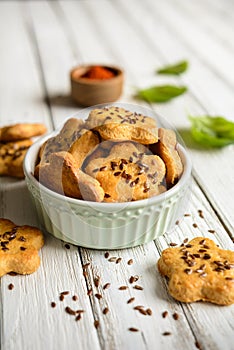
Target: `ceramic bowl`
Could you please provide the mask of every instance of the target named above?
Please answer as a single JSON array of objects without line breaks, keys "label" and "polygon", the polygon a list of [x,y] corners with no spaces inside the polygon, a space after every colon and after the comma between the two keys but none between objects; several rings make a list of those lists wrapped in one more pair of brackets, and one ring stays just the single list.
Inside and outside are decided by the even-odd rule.
[{"label": "ceramic bowl", "polygon": [[[24,163],[24,170],[26,178],[26,182],[35,206],[38,216],[43,228],[59,239],[77,245],[90,248],[103,249],[117,249],[131,247],[146,243],[173,229],[177,220],[181,218],[184,213],[187,209],[188,199],[190,193],[191,171],[192,166],[188,155],[184,147],[178,144],[178,151],[181,157],[184,168],[183,173],[177,184],[165,192],[157,196],[142,200],[123,203],[101,203],[91,202],[70,198],[52,191],[41,184],[37,180],[33,175],[35,165],[40,147],[49,138],[56,135],[58,131],[41,138],[31,146],[26,155]],[[84,109],[83,117],[87,117],[87,113]]]},{"label": "ceramic bowl", "polygon": [[84,106],[89,106],[116,101],[121,95],[123,87],[124,76],[123,72],[120,68],[115,66],[101,65],[101,67],[107,68],[113,72],[114,76],[113,78],[101,80],[102,79],[94,79],[84,78],[83,75],[94,65],[82,65],[76,67],[72,69],[70,73],[71,87],[71,93],[72,97],[79,105]]}]

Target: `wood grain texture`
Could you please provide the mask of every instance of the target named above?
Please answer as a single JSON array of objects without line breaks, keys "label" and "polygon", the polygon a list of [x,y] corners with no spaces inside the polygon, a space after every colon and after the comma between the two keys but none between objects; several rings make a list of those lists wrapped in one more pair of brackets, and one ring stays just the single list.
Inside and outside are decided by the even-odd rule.
[{"label": "wood grain texture", "polygon": [[[182,0],[160,2],[151,0],[141,2],[117,0],[112,2],[98,1],[21,2],[17,1],[0,3],[0,31],[8,34],[0,36],[0,43],[6,55],[0,55],[1,92],[0,97],[0,122],[18,121],[22,119],[44,122],[51,128],[59,126],[70,115],[80,110],[71,100],[68,72],[75,64],[95,62],[118,64],[124,68],[126,73],[125,91],[120,101],[130,103],[141,103],[133,97],[137,87],[168,82],[189,85],[189,93],[167,104],[150,105],[176,129],[188,128],[187,114],[221,113],[233,119],[233,76],[227,72],[231,70],[233,59],[231,35],[227,28],[233,28],[232,15],[228,13],[227,8],[232,8],[232,2],[200,1],[191,4]],[[46,234],[46,243],[41,252],[41,265],[38,271],[30,276],[4,276],[1,280],[1,346],[3,350],[20,349],[129,349],[196,349],[195,342],[199,342],[202,349],[216,350],[232,350],[234,307],[220,307],[206,303],[180,304],[168,296],[166,280],[159,275],[156,264],[162,250],[168,247],[170,242],[180,243],[187,237],[204,236],[214,239],[222,248],[233,249],[233,243],[228,235],[233,234],[234,219],[233,212],[234,179],[232,174],[233,164],[233,146],[217,151],[206,151],[192,147],[188,148],[194,165],[194,178],[187,210],[188,215],[181,218],[175,230],[144,246],[118,251],[111,251],[109,257],[121,257],[120,263],[108,261],[104,256],[105,252],[70,246],[67,250],[64,243]],[[39,225],[24,182],[0,177],[0,216],[7,217],[18,223]],[[188,72],[180,78],[159,77],[155,75],[155,69],[166,63],[171,63],[185,57],[191,64]],[[73,316],[65,312],[66,305],[76,309],[84,309],[81,320],[76,322]],[[16,53],[14,64],[19,72],[19,79],[15,81],[12,74],[8,80],[7,72]],[[152,316],[144,315],[133,309],[137,304],[152,309]],[[60,293],[67,290],[71,292],[62,301],[58,300]],[[128,281],[132,275],[140,277],[134,284]],[[130,327],[138,328],[139,332],[129,332]],[[173,313],[178,313],[179,317],[177,321],[172,318]],[[14,290],[8,290],[9,283],[14,283]],[[84,276],[82,266],[89,263]],[[161,313],[168,310],[168,317],[163,318]],[[133,289],[134,285],[142,286],[143,290]],[[199,216],[198,209],[203,211],[204,219]],[[126,303],[131,297],[136,297],[131,304]],[[100,324],[98,328],[93,327],[96,319]],[[72,300],[73,293],[79,297],[77,301]],[[226,21],[222,21],[222,13],[226,13]],[[163,336],[163,332],[171,332],[171,336]],[[110,283],[110,288],[104,289],[105,283]],[[51,301],[58,305],[52,309]],[[92,294],[88,296],[87,291],[92,289]],[[132,258],[133,264],[126,263]],[[102,295],[99,300],[95,294]],[[123,291],[120,286],[127,286]],[[105,308],[110,310],[103,314]]]}]

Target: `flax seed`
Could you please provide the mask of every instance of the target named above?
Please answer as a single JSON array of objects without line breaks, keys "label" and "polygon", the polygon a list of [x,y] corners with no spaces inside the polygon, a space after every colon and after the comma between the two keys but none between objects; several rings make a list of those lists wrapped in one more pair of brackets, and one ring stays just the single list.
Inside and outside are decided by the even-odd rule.
[{"label": "flax seed", "polygon": [[129,304],[135,301],[135,297],[130,298],[127,302],[127,304]]},{"label": "flax seed", "polygon": [[54,308],[56,307],[56,303],[55,302],[51,302],[51,307]]},{"label": "flax seed", "polygon": [[208,230],[209,233],[213,233],[214,235],[215,231],[216,230],[211,229]]},{"label": "flax seed", "polygon": [[97,329],[100,325],[99,321],[97,320],[95,320],[94,323],[94,327]]},{"label": "flax seed", "polygon": [[202,350],[201,344],[197,341],[195,341],[195,346],[200,350]]},{"label": "flax seed", "polygon": [[199,226],[195,223],[193,223],[193,227],[196,228]]},{"label": "flax seed", "polygon": [[183,243],[187,244],[185,243],[187,243],[189,239],[187,238],[186,237],[183,241]]},{"label": "flax seed", "polygon": [[161,335],[166,336],[167,336],[171,335],[171,332],[165,332]]},{"label": "flax seed", "polygon": [[14,288],[14,286],[11,282],[8,286],[9,291],[10,290],[13,290]]},{"label": "flax seed", "polygon": [[134,327],[131,327],[127,329],[132,332],[137,332],[140,330]]},{"label": "flax seed", "polygon": [[63,301],[64,299],[64,295],[62,293],[59,298],[60,301]]},{"label": "flax seed", "polygon": [[106,315],[109,311],[109,310],[106,306],[103,310],[103,314]]},{"label": "flax seed", "polygon": [[109,252],[105,252],[104,256],[107,260],[109,257]]},{"label": "flax seed", "polygon": [[66,313],[70,314],[71,315],[76,315],[76,312],[73,310],[68,306],[65,308]]},{"label": "flax seed", "polygon": [[109,288],[111,284],[110,283],[106,283],[103,287],[104,290]]},{"label": "flax seed", "polygon": [[126,286],[121,286],[117,289],[121,290],[125,290],[129,288]]},{"label": "flax seed", "polygon": [[132,265],[133,263],[133,259],[129,259],[127,263],[128,265]]},{"label": "flax seed", "polygon": [[162,314],[162,317],[165,318],[168,316],[168,311],[164,311]]},{"label": "flax seed", "polygon": [[143,290],[143,287],[138,285],[134,285],[136,286],[133,286],[133,288],[139,290]]},{"label": "flax seed", "polygon": [[73,295],[72,298],[73,301],[77,301],[78,300],[78,296],[77,295]]},{"label": "flax seed", "polygon": [[79,321],[82,317],[80,313],[76,316],[75,321]]},{"label": "flax seed", "polygon": [[141,308],[138,310],[141,314],[146,315],[147,315],[147,311],[142,308]]},{"label": "flax seed", "polygon": [[147,308],[146,311],[149,316],[151,316],[153,312],[152,311],[150,308]]},{"label": "flax seed", "polygon": [[119,264],[121,262],[122,258],[120,256],[118,259],[117,257],[116,264]]},{"label": "flax seed", "polygon": [[102,297],[102,295],[98,293],[96,293],[95,296],[99,301]]},{"label": "flax seed", "polygon": [[70,245],[69,244],[65,244],[64,246],[66,249],[70,249]]},{"label": "flax seed", "polygon": [[173,247],[178,245],[177,244],[177,243],[170,242],[172,243],[168,244]]},{"label": "flax seed", "polygon": [[178,320],[179,318],[179,314],[177,313],[173,313],[173,315],[172,315],[174,320]]},{"label": "flax seed", "polygon": [[98,276],[94,278],[94,283],[95,287],[98,287],[100,284],[100,276]]},{"label": "flax seed", "polygon": [[118,257],[112,257],[107,260],[110,262],[116,262],[117,258]]}]

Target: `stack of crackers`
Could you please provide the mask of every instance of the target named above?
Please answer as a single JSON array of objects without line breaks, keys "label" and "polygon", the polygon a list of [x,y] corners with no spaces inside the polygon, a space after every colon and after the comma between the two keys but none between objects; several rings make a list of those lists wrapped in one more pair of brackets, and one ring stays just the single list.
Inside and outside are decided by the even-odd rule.
[{"label": "stack of crackers", "polygon": [[33,142],[31,138],[37,136],[44,134],[47,130],[43,124],[16,124],[14,125],[6,126],[0,128],[0,175],[11,176],[19,178],[24,178],[23,167],[23,162],[26,152]]},{"label": "stack of crackers", "polygon": [[103,202],[125,202],[145,199],[159,194],[174,186],[179,179],[183,171],[183,165],[177,150],[177,141],[174,131],[157,127],[155,120],[147,116],[129,111],[122,108],[112,106],[99,109],[95,109],[91,111],[86,121],[73,118],[68,120],[58,135],[48,140],[42,145],[38,157],[38,162],[35,169],[35,177],[43,184],[52,190],[70,197],[92,201]]}]

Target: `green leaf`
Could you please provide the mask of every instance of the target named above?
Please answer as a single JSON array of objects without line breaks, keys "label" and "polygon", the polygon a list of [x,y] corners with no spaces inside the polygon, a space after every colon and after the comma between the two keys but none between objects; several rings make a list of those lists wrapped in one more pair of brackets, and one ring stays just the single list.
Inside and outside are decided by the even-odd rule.
[{"label": "green leaf", "polygon": [[140,90],[138,92],[138,97],[148,102],[166,102],[186,92],[187,88],[184,86],[164,85],[160,86],[154,86],[146,89]]},{"label": "green leaf", "polygon": [[234,123],[230,121],[223,117],[217,116],[213,117],[209,116],[205,116],[195,117],[189,116],[189,120],[191,121],[191,134],[194,140],[198,143],[206,147],[222,147],[234,143]]},{"label": "green leaf", "polygon": [[178,75],[186,71],[188,67],[188,62],[186,61],[181,61],[173,65],[168,65],[164,67],[157,70],[157,73],[160,74],[177,75]]}]

